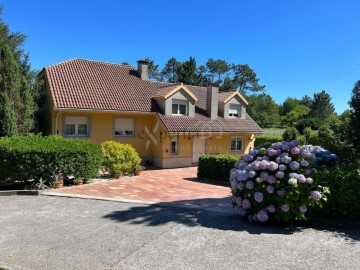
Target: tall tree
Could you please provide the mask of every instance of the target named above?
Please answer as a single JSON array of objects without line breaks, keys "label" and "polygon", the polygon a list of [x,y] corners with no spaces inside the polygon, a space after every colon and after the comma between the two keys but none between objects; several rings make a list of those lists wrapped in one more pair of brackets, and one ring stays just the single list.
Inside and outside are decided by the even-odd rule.
[{"label": "tall tree", "polygon": [[159,65],[154,62],[151,58],[147,57],[144,60],[149,62],[148,71],[149,79],[157,81],[163,81],[161,74],[161,72],[159,70]]},{"label": "tall tree", "polygon": [[191,57],[190,56],[189,60],[182,63],[181,64],[177,70],[178,78],[179,82],[190,85],[205,85],[207,80],[206,79],[202,73],[202,70],[197,67],[195,58]]},{"label": "tall tree", "polygon": [[323,90],[319,93],[314,93],[313,103],[310,110],[309,115],[310,117],[317,118],[324,120],[331,116],[334,112],[334,105],[332,104],[330,95]]},{"label": "tall tree", "polygon": [[284,125],[293,126],[301,119],[307,116],[309,112],[309,108],[305,106],[300,104],[298,100],[293,98],[288,97],[280,107],[279,111],[282,119],[282,122]]},{"label": "tall tree", "polygon": [[11,32],[8,25],[2,19],[2,7],[0,6],[0,87],[0,136],[11,136],[17,134],[27,134],[34,126],[34,121],[33,117],[35,109],[33,81],[35,73],[31,68],[29,62],[29,55],[24,53],[23,46],[26,36],[17,32]]},{"label": "tall tree", "polygon": [[306,95],[302,97],[299,101],[300,105],[303,105],[309,108],[310,109],[313,103],[313,99],[310,96]]},{"label": "tall tree", "polygon": [[260,126],[264,128],[269,127],[274,127],[278,126],[280,122],[279,107],[272,98],[272,97],[264,93],[257,95],[251,95],[247,97],[249,104],[247,108],[248,113]]},{"label": "tall tree", "polygon": [[209,75],[209,76],[211,83],[214,83],[215,77],[216,76],[217,76],[217,80],[216,83],[221,84],[222,82],[222,75],[226,73],[230,70],[230,66],[225,60],[219,59],[215,60],[212,58],[210,58],[206,63],[206,69]]},{"label": "tall tree", "polygon": [[172,57],[167,61],[163,70],[161,71],[162,75],[167,82],[173,83],[177,83],[178,81],[178,76],[177,72],[181,64],[182,63],[178,62],[176,58]]},{"label": "tall tree", "polygon": [[234,79],[233,77],[234,82],[238,89],[240,93],[244,94],[247,92],[245,91],[250,91],[255,92],[264,91],[265,87],[265,85],[260,85],[259,83],[259,79],[254,71],[247,65],[234,65],[233,63],[232,68],[234,72]]},{"label": "tall tree", "polygon": [[236,88],[236,86],[232,79],[228,76],[226,77],[225,77],[224,81],[220,86],[220,91],[224,91],[235,90]]},{"label": "tall tree", "polygon": [[351,99],[349,103],[349,104],[352,110],[351,114],[350,119],[352,138],[353,144],[357,151],[357,159],[360,160],[360,108],[360,80],[358,80],[355,84],[355,85],[352,91]]}]

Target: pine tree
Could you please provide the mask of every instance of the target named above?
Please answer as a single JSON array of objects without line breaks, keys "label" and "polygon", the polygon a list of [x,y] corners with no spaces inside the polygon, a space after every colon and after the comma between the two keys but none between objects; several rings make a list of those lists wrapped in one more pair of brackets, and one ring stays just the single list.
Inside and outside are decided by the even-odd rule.
[{"label": "pine tree", "polygon": [[360,161],[360,131],[360,80],[358,80],[355,84],[355,85],[352,91],[352,95],[349,104],[352,110],[350,118],[350,127],[352,135],[352,139],[354,147],[357,151],[358,155],[358,160]]},{"label": "pine tree", "polygon": [[310,113],[309,111],[309,116],[313,118],[319,118],[320,120],[324,120],[330,117],[334,112],[335,111],[334,106],[331,101],[331,99],[330,95],[323,90],[322,92],[314,94],[313,103],[311,106]]},{"label": "pine tree", "polygon": [[254,71],[247,65],[241,65],[243,64],[239,65],[232,65],[232,69],[234,72],[234,77],[233,79],[234,83],[237,87],[240,93],[244,94],[247,92],[245,91],[250,91],[255,92],[264,91],[265,87],[265,85],[260,85],[259,83],[259,79]]},{"label": "pine tree", "polygon": [[163,70],[161,71],[162,75],[167,82],[173,83],[177,83],[178,81],[178,76],[177,71],[180,65],[181,65],[177,60],[176,58],[172,57],[167,61]]},{"label": "pine tree", "polygon": [[35,76],[35,72],[31,70],[29,62],[29,54],[24,53],[23,46],[26,36],[20,33],[14,33],[10,31],[8,25],[1,19],[2,11],[2,7],[0,6],[0,87],[0,96],[1,100],[0,111],[0,136],[11,136],[17,134],[26,134],[30,132],[34,126],[34,112],[36,108],[34,99],[35,95],[33,85],[33,81]]}]

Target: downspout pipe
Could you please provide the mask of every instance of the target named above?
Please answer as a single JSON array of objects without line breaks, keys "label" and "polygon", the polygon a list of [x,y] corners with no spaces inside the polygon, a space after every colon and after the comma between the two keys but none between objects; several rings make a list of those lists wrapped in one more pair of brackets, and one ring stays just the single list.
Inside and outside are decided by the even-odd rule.
[{"label": "downspout pipe", "polygon": [[60,113],[60,111],[61,110],[57,111],[55,121],[55,134],[58,134],[58,117]]}]

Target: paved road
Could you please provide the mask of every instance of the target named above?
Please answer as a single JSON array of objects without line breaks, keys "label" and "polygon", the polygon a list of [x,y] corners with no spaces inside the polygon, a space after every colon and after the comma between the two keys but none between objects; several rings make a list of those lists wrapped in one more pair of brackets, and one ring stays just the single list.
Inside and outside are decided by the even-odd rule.
[{"label": "paved road", "polygon": [[0,266],[12,269],[164,269],[323,269],[360,269],[360,230],[336,230],[295,229],[277,228],[249,223],[232,214],[224,213],[207,212],[156,205],[146,205],[116,202],[43,196],[33,197],[24,196],[0,197]]}]

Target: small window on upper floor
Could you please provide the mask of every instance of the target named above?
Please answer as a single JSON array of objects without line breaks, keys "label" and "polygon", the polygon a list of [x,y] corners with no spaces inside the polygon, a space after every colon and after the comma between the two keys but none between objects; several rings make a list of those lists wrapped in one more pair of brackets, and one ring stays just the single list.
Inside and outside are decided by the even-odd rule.
[{"label": "small window on upper floor", "polygon": [[64,121],[64,135],[67,136],[89,137],[89,118],[87,117],[81,117],[65,116]]},{"label": "small window on upper floor", "polygon": [[229,111],[229,117],[236,118],[241,117],[241,105],[230,104]]},{"label": "small window on upper floor", "polygon": [[188,115],[187,110],[188,112],[188,102],[184,100],[177,100],[173,99],[172,102],[172,114],[175,115]]}]

